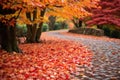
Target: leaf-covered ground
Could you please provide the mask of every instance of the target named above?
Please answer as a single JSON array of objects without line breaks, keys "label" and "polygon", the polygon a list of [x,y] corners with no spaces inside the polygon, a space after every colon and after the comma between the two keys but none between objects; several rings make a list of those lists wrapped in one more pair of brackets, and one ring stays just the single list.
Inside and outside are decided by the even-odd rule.
[{"label": "leaf-covered ground", "polygon": [[44,33],[50,36],[48,37],[53,37],[53,36],[58,38],[60,39],[72,41],[77,42],[79,45],[79,43],[85,46],[92,51],[94,55],[93,56],[91,64],[89,67],[83,65],[83,66],[78,65],[77,68],[76,72],[73,72],[71,75],[71,80],[120,80],[120,64],[119,66],[120,62],[120,39],[110,38],[104,36],[100,37],[93,36],[87,35],[75,34],[66,32],[69,30],[62,30],[58,31],[55,31]]},{"label": "leaf-covered ground", "polygon": [[35,44],[21,44],[20,47],[23,51],[23,54],[16,54],[14,51],[14,54],[8,54],[7,52],[0,50],[0,80],[120,80],[120,64],[120,39],[109,38],[105,37],[99,37],[84,35],[66,33],[66,29],[61,31],[55,31],[51,32],[43,33],[41,38],[43,42],[39,44],[33,43]]},{"label": "leaf-covered ground", "polygon": [[70,41],[60,40],[52,38],[51,40],[47,38],[47,41],[43,41],[42,43],[36,44],[37,43],[31,44],[21,44],[20,47],[23,51],[23,53],[22,54],[18,54],[14,52],[13,54],[5,52],[5,51],[0,50],[0,80],[69,80],[70,78],[70,73],[74,72],[76,70],[76,66],[79,65],[89,65],[91,61],[93,54],[80,44],[78,45],[75,43]]}]

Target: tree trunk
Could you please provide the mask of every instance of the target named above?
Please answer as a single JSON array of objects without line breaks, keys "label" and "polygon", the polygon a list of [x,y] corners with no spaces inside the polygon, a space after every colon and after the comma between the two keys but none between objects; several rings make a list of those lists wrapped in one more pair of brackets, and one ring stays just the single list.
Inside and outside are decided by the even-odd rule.
[{"label": "tree trunk", "polygon": [[77,22],[74,18],[72,21],[74,24],[77,29],[79,27]]},{"label": "tree trunk", "polygon": [[54,30],[54,26],[56,19],[56,17],[54,16],[49,16],[48,20],[49,18],[49,24],[48,22],[49,26],[49,30]]},{"label": "tree trunk", "polygon": [[79,20],[79,27],[82,27],[82,22],[83,21]]},{"label": "tree trunk", "polygon": [[32,34],[31,31],[32,25],[27,24],[27,31],[26,42],[29,43],[31,42],[31,38]]},{"label": "tree trunk", "polygon": [[10,27],[5,25],[4,23],[3,25],[1,21],[0,23],[2,24],[1,27],[0,32],[1,36],[0,34],[1,38],[1,48],[7,51],[8,52],[13,52],[14,51],[20,53],[18,52],[22,52],[21,51],[18,47],[16,36],[16,32],[15,27],[10,26]]},{"label": "tree trunk", "polygon": [[36,41],[37,28],[37,24],[33,24],[35,25],[27,25],[27,40],[26,38],[27,43],[35,43]]},{"label": "tree trunk", "polygon": [[36,42],[40,42],[40,39],[42,31],[42,26],[43,22],[42,21],[39,25],[39,29],[38,27],[36,37]]},{"label": "tree trunk", "polygon": [[[30,25],[31,24],[27,24],[27,40],[26,38],[27,43],[36,43],[40,42],[40,38],[42,31],[42,26],[43,22],[39,22],[41,23],[37,23]],[[34,22],[37,18],[37,9],[34,10],[36,11],[33,11],[33,19],[32,17],[31,13],[32,14],[31,12],[26,13],[26,17],[32,22],[33,21]],[[41,17],[44,17],[45,11],[45,9],[41,11],[40,14]],[[38,27],[38,25],[39,25],[39,26]]]},{"label": "tree trunk", "polygon": [[[29,43],[35,43],[36,41],[35,42],[37,29],[37,24],[27,24],[27,35],[26,39],[27,37],[26,42]],[[35,7],[35,10],[33,12],[33,19],[32,17],[32,13],[30,12],[28,12],[26,13],[26,17],[32,22],[33,20],[34,22],[37,16],[37,9]]]},{"label": "tree trunk", "polygon": [[31,39],[33,43],[36,42],[37,29],[37,24],[34,24],[32,28],[32,34]]},{"label": "tree trunk", "polygon": [[77,19],[74,19],[72,20],[76,28],[78,28],[82,27],[82,20],[75,18]]},{"label": "tree trunk", "polygon": [[37,24],[33,25],[35,26],[29,25],[27,25],[27,30],[28,28],[27,33],[27,37],[26,42],[29,43],[39,43],[40,42],[40,38],[42,31],[42,26],[43,22],[42,21],[39,25],[38,29],[37,26]]}]

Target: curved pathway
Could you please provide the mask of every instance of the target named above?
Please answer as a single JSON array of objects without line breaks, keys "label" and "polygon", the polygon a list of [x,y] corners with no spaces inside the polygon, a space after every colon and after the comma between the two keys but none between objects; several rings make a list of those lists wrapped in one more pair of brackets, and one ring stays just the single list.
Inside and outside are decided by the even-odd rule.
[{"label": "curved pathway", "polygon": [[92,51],[93,51],[94,55],[93,59],[91,65],[92,63],[92,65],[88,67],[89,66],[78,66],[77,71],[76,73],[72,73],[71,76],[72,80],[120,80],[120,45],[115,42],[112,41],[98,40],[92,38],[88,38],[78,37],[66,35],[61,34],[61,32],[67,32],[67,30],[62,30],[58,31],[54,31],[46,32],[48,36],[51,36],[66,40],[69,40],[77,42],[81,44],[81,43]]}]

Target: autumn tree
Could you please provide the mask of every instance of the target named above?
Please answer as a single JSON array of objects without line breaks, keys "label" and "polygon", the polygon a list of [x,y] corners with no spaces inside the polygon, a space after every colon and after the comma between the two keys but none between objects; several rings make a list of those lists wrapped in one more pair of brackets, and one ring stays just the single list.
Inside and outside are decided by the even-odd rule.
[{"label": "autumn tree", "polygon": [[[33,43],[34,42],[39,42],[39,40],[41,33],[42,24],[44,20],[44,16],[45,14],[46,8],[49,8],[53,14],[54,15],[56,15],[64,17],[69,19],[73,19],[75,17],[81,17],[89,14],[85,11],[84,11],[82,7],[87,6],[91,6],[90,2],[92,1],[90,0],[71,0],[18,0],[0,0],[0,37],[2,50],[3,49],[9,52],[11,52],[15,51],[16,52],[20,52],[20,49],[18,47],[16,37],[16,22],[25,22],[27,25],[28,30],[27,38],[27,42]],[[73,8],[74,6],[74,10]]]},{"label": "autumn tree", "polygon": [[[41,27],[36,28],[37,22],[39,22],[39,26],[41,26],[43,22],[44,21],[38,21],[43,19],[41,19],[44,15],[44,14],[47,4],[49,1],[47,0],[43,0],[43,2],[42,4],[42,0],[38,1],[40,0],[33,0],[35,1],[27,0],[11,0],[13,1],[9,0],[0,0],[0,40],[2,49],[7,50],[5,51],[11,52],[15,51],[16,52],[20,52],[20,48],[19,50],[16,38],[16,26],[15,28],[17,21],[21,21],[20,20],[26,23],[28,27],[28,33],[27,40],[31,42],[34,42],[35,39],[36,42],[40,40],[39,39],[41,32]],[[37,15],[38,17],[37,13],[39,12],[40,19],[37,20]],[[23,18],[25,12],[26,14],[26,19],[24,16]],[[45,2],[46,4],[44,4]],[[32,32],[32,36],[31,34]]]},{"label": "autumn tree", "polygon": [[21,2],[22,3],[21,1],[17,2],[18,1],[14,2],[16,1],[6,0],[2,1],[4,0],[0,0],[0,31],[1,45],[2,49],[3,49],[9,52],[16,51],[16,52],[20,52],[20,48],[19,50],[16,39],[16,30],[15,26],[16,24],[16,20],[19,16],[20,13],[22,9],[20,6]]},{"label": "autumn tree", "polygon": [[[47,7],[43,7],[47,5],[43,5],[45,4],[39,2],[39,1],[35,2],[32,4],[37,5],[39,3],[41,4],[37,6],[39,6],[39,8],[35,8],[34,6],[28,7],[29,9],[30,11],[27,11],[26,14],[27,19],[31,22],[27,23],[27,36],[26,39],[27,37],[26,41],[29,43],[32,43],[39,42],[39,41],[41,34],[42,30],[41,32],[42,28],[43,21],[42,20],[44,16],[46,8]],[[30,9],[31,7],[33,10]],[[29,2],[28,3],[29,5]]]},{"label": "autumn tree", "polygon": [[73,18],[72,21],[74,24],[76,28],[78,28],[82,27],[82,19],[77,18]]},{"label": "autumn tree", "polygon": [[[40,37],[42,30],[41,32],[42,28],[43,21],[40,22],[32,24],[27,24],[27,42],[34,43],[35,42],[39,42]],[[26,12],[26,14],[27,18],[31,21],[35,21],[37,17],[37,12],[38,14],[37,9],[34,9],[33,14],[33,18],[32,20],[31,13],[32,12]],[[39,13],[41,17],[43,17],[45,13],[45,9],[44,9]]]},{"label": "autumn tree", "polygon": [[[63,6],[61,1],[57,0],[34,0],[36,1],[32,2],[32,6],[26,7],[28,8],[26,12],[25,11],[26,17],[26,19],[22,20],[22,21],[26,23],[26,20],[28,22],[27,25],[27,37],[26,41],[29,43],[33,43],[40,42],[40,40],[39,42],[42,30],[42,25],[44,21],[44,16],[46,12],[46,8],[47,9],[55,7],[57,7],[55,8]],[[28,0],[26,2],[29,6],[29,0]],[[34,6],[33,5],[39,6],[36,8]]]},{"label": "autumn tree", "polygon": [[54,15],[56,15],[58,17],[62,17],[66,19],[70,19],[74,24],[76,28],[78,28],[82,26],[82,21],[84,18],[85,17],[91,15],[91,13],[86,10],[86,6],[88,8],[96,7],[96,5],[97,1],[95,0],[64,0],[66,1],[65,4],[65,5],[67,5],[62,8],[58,8],[60,9],[53,8],[51,12],[49,12],[49,14]]},{"label": "autumn tree", "polygon": [[[29,10],[31,11],[26,12],[26,16],[29,21],[30,21],[27,25],[28,32],[27,35],[27,42],[33,43],[35,42],[39,42],[39,41],[41,34],[42,30],[41,32],[43,22],[44,20],[44,16],[46,12],[46,9],[49,10],[54,13],[56,13],[52,15],[55,16],[57,15],[55,14],[60,14],[61,16],[61,14],[65,16],[70,16],[68,17],[72,16],[73,19],[77,18],[76,19],[82,16],[85,16],[89,14],[83,9],[82,8],[86,6],[92,7],[94,5],[90,6],[92,5],[87,5],[91,3],[91,1],[88,1],[84,0],[86,1],[74,0],[76,1],[72,0],[67,0],[69,1],[65,0],[34,0],[36,1],[32,2],[32,4],[39,6],[39,10],[37,7],[35,10],[34,6],[29,6],[27,10]],[[82,22],[79,18],[79,26],[80,26]],[[74,9],[70,9],[74,6],[76,7]],[[28,3],[29,5],[29,0],[27,1]],[[72,11],[69,13],[67,12]],[[52,26],[49,27],[52,28]],[[34,9],[32,10],[30,9]],[[64,14],[65,13],[67,14]],[[78,14],[75,14],[76,13]]]},{"label": "autumn tree", "polygon": [[[16,29],[17,19],[20,19],[21,13],[23,13],[29,11],[31,10],[27,10],[30,6],[34,6],[32,7],[36,9],[38,7],[42,8],[41,7],[41,3],[36,3],[36,1],[26,0],[18,0],[20,1],[16,0],[11,0],[13,1],[9,0],[0,0],[0,35],[1,45],[2,49],[3,49],[9,52],[13,52],[13,51],[17,52],[21,52],[21,51],[18,47],[16,36]],[[33,11],[35,15],[35,13],[37,12]],[[25,19],[24,17],[23,21]],[[27,16],[29,16],[28,14]]]},{"label": "autumn tree", "polygon": [[90,20],[87,22],[88,26],[93,25],[99,25],[97,26],[108,24],[117,26],[115,27],[120,29],[120,0],[100,0],[98,6],[98,8],[93,8],[95,9],[90,10],[93,14]]}]

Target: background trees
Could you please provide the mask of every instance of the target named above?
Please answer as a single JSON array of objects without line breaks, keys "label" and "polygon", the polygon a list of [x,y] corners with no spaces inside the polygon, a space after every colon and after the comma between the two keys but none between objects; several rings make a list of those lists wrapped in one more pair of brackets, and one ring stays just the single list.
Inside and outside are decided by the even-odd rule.
[{"label": "background trees", "polygon": [[[93,8],[90,10],[93,14],[90,20],[87,22],[88,26],[95,25],[96,25],[100,28],[103,28],[105,32],[105,33],[108,37],[109,36],[115,35],[112,37],[117,37],[117,35],[120,35],[119,33],[120,27],[120,22],[119,24],[120,20],[120,0],[100,0],[99,5],[98,3],[98,8]],[[119,34],[116,34],[117,33]]]},{"label": "background trees", "polygon": [[93,15],[91,20],[87,22],[88,24],[92,25],[97,24],[95,25],[109,24],[117,25],[115,26],[118,27],[120,26],[119,20],[120,22],[120,0],[102,0],[100,1],[98,6],[100,7],[98,8],[92,9],[93,14],[96,14],[94,15]]},{"label": "background trees", "polygon": [[49,16],[48,20],[49,19],[48,25],[49,23],[49,28],[50,30],[54,30],[54,25],[56,21],[56,16],[51,16],[53,15]]},{"label": "background trees", "polygon": [[54,8],[50,9],[52,11],[49,11],[49,14],[59,17],[62,17],[66,19],[71,20],[74,24],[76,28],[80,27],[82,25],[82,21],[84,17],[91,15],[92,14],[85,9],[88,8],[96,7],[97,1],[98,0],[64,0],[64,7],[60,8],[62,7],[56,8],[58,9]]}]

